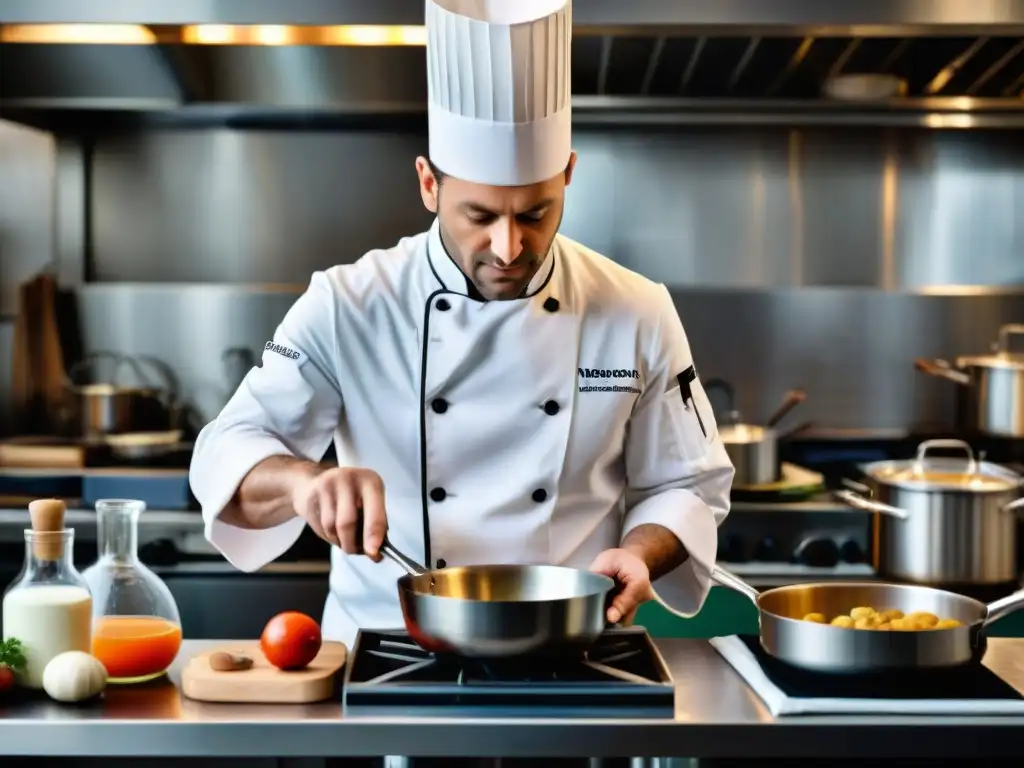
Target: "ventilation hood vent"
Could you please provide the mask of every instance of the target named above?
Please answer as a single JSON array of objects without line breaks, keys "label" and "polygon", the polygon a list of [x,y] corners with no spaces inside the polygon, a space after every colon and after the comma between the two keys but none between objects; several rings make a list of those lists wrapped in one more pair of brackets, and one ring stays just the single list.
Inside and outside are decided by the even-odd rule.
[{"label": "ventilation hood vent", "polygon": [[[1024,123],[1024,0],[985,2],[890,0],[794,0],[784,3],[738,0],[726,4],[704,0],[632,0],[575,0],[572,66],[577,121],[694,121],[731,119],[757,112],[765,119],[794,117],[823,121],[915,122],[935,126],[1013,125]],[[424,115],[426,83],[421,0],[290,0],[287,4],[269,0],[137,0],[131,3],[81,3],[76,0],[0,0],[0,116],[26,121],[101,115],[165,120],[312,121],[367,115]],[[877,92],[870,99],[857,92],[865,83],[848,76],[864,75]],[[855,98],[836,98],[841,90]]]}]

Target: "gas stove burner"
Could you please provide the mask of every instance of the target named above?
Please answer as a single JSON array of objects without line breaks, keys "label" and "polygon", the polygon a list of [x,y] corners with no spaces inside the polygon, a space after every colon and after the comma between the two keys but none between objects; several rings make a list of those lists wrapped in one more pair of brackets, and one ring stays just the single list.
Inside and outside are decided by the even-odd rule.
[{"label": "gas stove burner", "polygon": [[498,659],[474,659],[430,654],[414,643],[404,631],[365,631],[358,635],[346,673],[342,704],[347,714],[369,714],[448,715],[587,717],[672,717],[674,710],[674,685],[663,659],[643,628],[607,630],[589,650],[566,654]]}]

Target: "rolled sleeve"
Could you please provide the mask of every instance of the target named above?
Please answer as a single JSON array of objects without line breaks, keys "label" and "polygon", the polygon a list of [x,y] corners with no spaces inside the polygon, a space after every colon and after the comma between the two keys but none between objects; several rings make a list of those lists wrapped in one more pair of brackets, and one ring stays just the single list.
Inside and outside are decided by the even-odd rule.
[{"label": "rolled sleeve", "polygon": [[306,523],[299,517],[272,528],[259,530],[235,527],[220,518],[233,503],[239,486],[253,468],[271,456],[290,456],[319,462],[328,447],[340,418],[342,402],[333,359],[336,335],[333,289],[326,273],[316,273],[308,290],[294,304],[263,351],[262,365],[252,369],[217,418],[201,430],[190,466],[190,484],[202,508],[206,539],[236,567],[244,571],[254,571],[281,556],[296,542]]},{"label": "rolled sleeve", "polygon": [[710,402],[697,375],[686,335],[667,290],[662,285],[659,318],[649,358],[645,386],[632,415],[626,449],[627,483],[622,537],[643,524],[657,524],[671,531],[685,547],[689,557],[680,567],[653,583],[657,598],[670,612],[689,618],[699,612],[710,589],[710,575],[717,557],[718,527],[728,515],[734,469],[720,438]]}]

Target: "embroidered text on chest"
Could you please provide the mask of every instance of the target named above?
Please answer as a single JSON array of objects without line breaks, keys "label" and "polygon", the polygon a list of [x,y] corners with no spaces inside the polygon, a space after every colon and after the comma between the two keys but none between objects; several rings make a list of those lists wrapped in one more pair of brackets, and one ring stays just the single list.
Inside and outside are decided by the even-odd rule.
[{"label": "embroidered text on chest", "polygon": [[640,374],[635,368],[578,368],[579,392],[624,392],[640,394]]}]

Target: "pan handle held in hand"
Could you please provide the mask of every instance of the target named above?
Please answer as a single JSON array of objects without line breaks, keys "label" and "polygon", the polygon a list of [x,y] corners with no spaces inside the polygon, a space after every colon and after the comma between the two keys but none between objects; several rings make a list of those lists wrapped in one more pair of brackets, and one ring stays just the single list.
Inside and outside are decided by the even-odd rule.
[{"label": "pan handle held in hand", "polygon": [[[379,549],[380,553],[398,565],[411,576],[419,576],[427,572],[427,569],[397,549],[390,541],[385,530],[384,538]],[[363,530],[363,520],[362,509],[358,509],[357,528],[360,532]],[[360,553],[364,553],[360,536],[359,547]]]},{"label": "pan handle held in hand", "polygon": [[387,557],[398,565],[410,575],[415,577],[426,573],[426,569],[407,556],[391,544],[386,534],[380,548],[380,553]]},{"label": "pan handle held in hand", "polygon": [[716,565],[713,569],[711,575],[712,580],[723,586],[730,588],[744,595],[753,602],[757,606],[760,595],[759,591],[735,575]]}]

